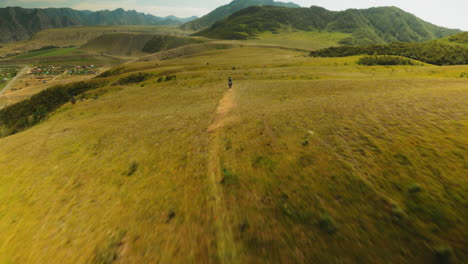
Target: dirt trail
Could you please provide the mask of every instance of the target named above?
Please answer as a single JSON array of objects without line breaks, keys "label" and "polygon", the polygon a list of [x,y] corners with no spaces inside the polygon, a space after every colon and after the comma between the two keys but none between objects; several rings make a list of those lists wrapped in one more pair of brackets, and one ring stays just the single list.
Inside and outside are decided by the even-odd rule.
[{"label": "dirt trail", "polygon": [[216,116],[213,122],[208,128],[208,132],[213,132],[229,123],[233,121],[233,117],[229,115],[232,109],[234,108],[235,104],[232,89],[228,89],[225,93],[223,97],[220,101],[217,107],[216,112]]},{"label": "dirt trail", "polygon": [[16,83],[16,80],[26,73],[29,69],[29,67],[27,66],[25,66],[8,84],[0,91],[0,95],[1,97],[4,93],[5,92]]},{"label": "dirt trail", "polygon": [[222,177],[220,158],[221,143],[220,128],[227,124],[232,118],[230,114],[235,105],[232,89],[226,91],[223,97],[220,101],[216,110],[216,115],[214,121],[208,128],[208,130],[211,134],[211,143],[209,149],[208,166],[208,173],[210,184],[209,189],[210,187],[211,200],[213,201],[212,208],[215,221],[217,252],[220,263],[240,263],[235,243],[232,232],[232,228],[226,210],[222,192],[220,184]]}]

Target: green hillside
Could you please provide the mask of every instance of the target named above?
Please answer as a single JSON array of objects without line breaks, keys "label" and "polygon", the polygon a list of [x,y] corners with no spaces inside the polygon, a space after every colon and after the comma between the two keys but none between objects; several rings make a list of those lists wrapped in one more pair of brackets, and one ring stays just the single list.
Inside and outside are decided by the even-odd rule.
[{"label": "green hillside", "polygon": [[142,33],[114,33],[112,34],[105,34],[97,38],[90,41],[81,47],[80,50],[84,51],[102,53],[118,56],[139,56],[175,48],[186,45],[203,42],[201,39],[189,37],[182,37],[167,35],[161,35]]},{"label": "green hillside", "polygon": [[387,43],[398,41],[407,42],[418,42],[431,40],[451,35],[460,31],[435,26],[395,7],[383,7],[360,10],[352,9],[340,12],[329,11],[321,7],[299,8],[290,8],[265,6],[263,7],[250,7],[242,10],[232,15],[228,18],[215,24],[209,28],[196,33],[196,35],[219,39],[250,39],[266,31],[277,32],[286,25],[298,30],[322,32],[338,32],[351,34],[351,36],[340,41],[341,44],[356,45]]},{"label": "green hillside", "polygon": [[468,32],[465,32],[461,33],[451,36],[448,38],[449,42],[461,44],[468,44]]},{"label": "green hillside", "polygon": [[189,22],[182,25],[181,28],[185,30],[198,30],[206,28],[212,26],[216,22],[224,19],[236,12],[242,9],[252,6],[273,6],[296,7],[300,7],[299,5],[292,3],[276,2],[272,0],[235,0],[230,3],[226,5],[219,7],[213,11],[206,15],[202,17]]},{"label": "green hillside", "polygon": [[[84,83],[57,86],[19,104],[10,106],[0,111],[0,184],[0,263],[370,263],[464,263],[467,258],[468,192],[467,170],[468,78],[459,78],[461,72],[468,72],[468,66],[358,66],[359,57],[333,58],[312,58],[305,52],[269,47],[246,46],[211,50],[176,59],[126,63]],[[231,75],[234,80],[233,90],[227,90],[226,80]],[[73,94],[79,99],[74,105],[69,101]]]},{"label": "green hillside", "polygon": [[440,43],[458,46],[462,46],[463,47],[468,48],[468,32],[462,32],[451,36],[436,40],[436,41]]}]

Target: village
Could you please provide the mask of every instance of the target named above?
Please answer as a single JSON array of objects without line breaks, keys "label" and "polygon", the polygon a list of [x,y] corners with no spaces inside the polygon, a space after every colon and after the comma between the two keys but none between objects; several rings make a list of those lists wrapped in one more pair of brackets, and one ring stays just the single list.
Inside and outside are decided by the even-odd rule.
[{"label": "village", "polygon": [[[28,98],[32,95],[55,85],[66,84],[71,82],[82,81],[93,77],[99,74],[103,69],[96,65],[36,65],[32,66],[8,66],[0,67],[0,89],[5,86],[6,86],[9,81],[18,74],[17,79],[9,88],[5,89],[0,97],[0,108],[5,106]],[[25,68],[24,72],[20,74],[21,68]]]},{"label": "village", "polygon": [[98,70],[95,65],[61,65],[57,66],[51,65],[45,65],[43,66],[35,66],[28,71],[29,79],[32,80],[37,80],[46,81],[52,79],[56,79],[57,76],[64,77],[67,75],[98,75]]},{"label": "village", "polygon": [[20,68],[21,67],[13,66],[3,66],[1,67],[0,68],[0,85],[5,83],[12,79],[14,77],[15,77],[18,72]]},{"label": "village", "polygon": [[99,74],[98,68],[94,65],[42,65],[40,66],[34,66],[28,70],[27,74],[18,82],[23,84],[12,89],[13,91],[21,89],[32,85],[45,84],[52,82],[55,84],[62,84],[71,80],[77,79],[75,77],[80,77],[78,76],[87,77]]}]

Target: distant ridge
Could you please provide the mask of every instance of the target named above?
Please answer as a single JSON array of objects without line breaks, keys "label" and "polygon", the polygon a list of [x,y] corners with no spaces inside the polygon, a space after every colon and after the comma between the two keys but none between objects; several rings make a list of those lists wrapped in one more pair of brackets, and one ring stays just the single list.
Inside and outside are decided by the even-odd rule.
[{"label": "distant ridge", "polygon": [[29,39],[33,35],[37,32],[45,29],[58,28],[77,26],[98,26],[121,25],[179,25],[190,19],[183,19],[172,17],[162,18],[147,14],[137,12],[133,10],[127,11],[120,8],[112,11],[106,10],[96,12],[75,10],[68,8],[27,9],[19,7],[7,7],[5,8],[0,8],[0,43],[4,43]]},{"label": "distant ridge", "polygon": [[172,15],[170,16],[165,17],[163,18],[168,19],[181,22],[181,23],[185,23],[198,19],[198,17],[197,16],[193,16],[185,18],[180,18]]},{"label": "distant ridge", "polygon": [[187,23],[181,26],[183,29],[192,30],[198,30],[209,27],[218,21],[223,19],[240,10],[252,6],[279,6],[295,8],[301,7],[299,5],[292,3],[276,2],[273,0],[235,0],[230,3],[226,5],[219,7],[213,11],[206,15],[200,18]]},{"label": "distant ridge", "polygon": [[196,34],[202,36],[218,39],[248,39],[266,31],[279,32],[284,26],[295,30],[337,32],[348,33],[353,36],[342,40],[340,44],[353,45],[379,44],[395,42],[419,42],[433,40],[458,33],[461,31],[436,26],[421,19],[396,7],[383,7],[364,9],[350,9],[339,12],[331,11],[315,6],[308,8],[291,8],[268,6],[255,6],[240,10],[229,17]]}]

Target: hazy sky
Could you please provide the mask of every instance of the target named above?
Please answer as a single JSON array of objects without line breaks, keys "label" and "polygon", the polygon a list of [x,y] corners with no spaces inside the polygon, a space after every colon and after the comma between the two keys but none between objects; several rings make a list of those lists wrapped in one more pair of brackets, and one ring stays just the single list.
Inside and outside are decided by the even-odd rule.
[{"label": "hazy sky", "polygon": [[[175,15],[181,17],[188,17],[194,15],[201,16],[211,11],[218,6],[229,3],[232,0],[0,0],[0,7],[11,6],[34,7],[70,7],[76,9],[101,10],[106,9],[115,9],[120,7],[126,9],[134,9],[138,11],[153,14],[159,16]],[[305,7],[313,5],[321,6],[331,10],[342,10],[350,8],[366,8],[376,6],[396,6],[436,25],[453,28],[457,28],[468,31],[468,18],[465,13],[468,9],[468,0],[294,0],[293,2]]]}]

